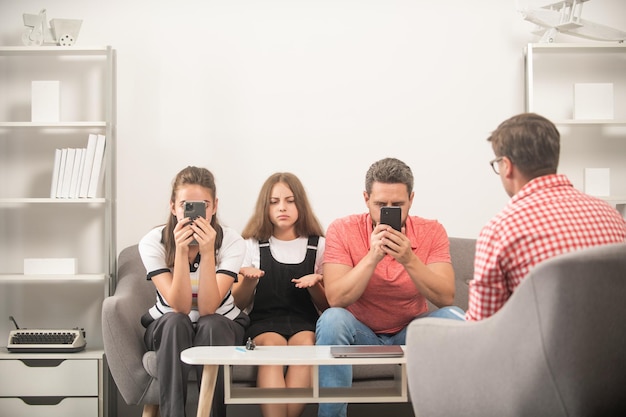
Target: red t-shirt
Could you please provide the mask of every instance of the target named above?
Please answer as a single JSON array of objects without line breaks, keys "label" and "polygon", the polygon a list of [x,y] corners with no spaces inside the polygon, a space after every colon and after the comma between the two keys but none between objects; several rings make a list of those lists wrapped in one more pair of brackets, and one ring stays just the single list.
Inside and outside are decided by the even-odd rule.
[{"label": "red t-shirt", "polygon": [[[406,327],[415,317],[428,310],[426,299],[419,293],[404,267],[388,254],[378,264],[364,292],[358,300],[347,308],[357,319],[372,329],[375,333],[394,334]],[[371,216],[367,213],[345,217],[334,221],[328,228],[326,236],[326,248],[324,256],[324,263],[333,263],[347,265],[353,267],[366,255],[370,248],[370,240],[373,229]],[[413,252],[426,264],[442,262],[450,263],[449,242],[446,231],[441,224],[434,220],[425,219],[415,216],[408,216],[405,232],[410,241]]]}]

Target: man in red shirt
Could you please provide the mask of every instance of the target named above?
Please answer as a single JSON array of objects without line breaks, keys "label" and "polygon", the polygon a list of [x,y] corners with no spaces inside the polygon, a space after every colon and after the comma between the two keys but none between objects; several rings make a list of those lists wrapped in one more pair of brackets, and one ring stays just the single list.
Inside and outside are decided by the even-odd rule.
[{"label": "man in red shirt", "polygon": [[[364,197],[368,212],[335,220],[327,229],[323,271],[325,291],[330,307],[318,319],[316,331],[316,345],[377,345],[406,344],[406,326],[417,317],[443,317],[463,320],[463,311],[457,307],[450,307],[454,298],[454,274],[450,258],[448,237],[442,225],[436,221],[408,215],[414,196],[412,170],[403,162],[393,158],[387,158],[373,163],[366,174]],[[320,386],[325,387],[349,386],[353,379],[351,366],[324,366],[319,369]],[[401,208],[401,231],[396,231],[390,226],[380,223],[380,210],[386,206],[395,206]],[[346,416],[346,404],[335,403],[319,405],[318,417]],[[427,300],[441,309],[428,313]]]},{"label": "man in red shirt", "polygon": [[626,241],[626,223],[620,213],[604,201],[576,190],[566,176],[557,174],[560,146],[560,135],[554,124],[542,116],[530,112],[512,117],[502,123],[487,140],[491,142],[496,158],[489,163],[501,179],[504,188],[511,199],[508,205],[482,229],[477,241],[473,280],[470,284],[467,320],[481,320],[494,314],[504,305],[521,281],[535,265],[554,256],[588,247]]}]

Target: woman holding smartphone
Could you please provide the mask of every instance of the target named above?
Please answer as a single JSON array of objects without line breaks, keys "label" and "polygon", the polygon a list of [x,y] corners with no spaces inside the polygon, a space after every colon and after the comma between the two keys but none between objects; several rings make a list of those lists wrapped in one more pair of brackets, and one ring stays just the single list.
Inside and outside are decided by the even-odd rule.
[{"label": "woman holding smartphone", "polygon": [[[146,329],[144,339],[147,349],[156,351],[160,398],[159,409],[161,417],[184,416],[187,390],[187,378],[191,367],[180,360],[181,351],[192,346],[229,345],[242,345],[245,330],[249,323],[249,317],[236,306],[230,289],[236,280],[245,254],[245,244],[240,235],[231,229],[220,225],[216,217],[218,202],[214,177],[208,169],[189,166],[179,172],[174,179],[169,206],[169,214],[167,223],[150,231],[139,243],[140,254],[147,271],[147,279],[154,283],[156,290],[156,303],[142,318],[142,323]],[[220,369],[214,397],[212,413],[213,417],[225,417],[222,369]],[[193,207],[195,213],[192,218],[185,214],[185,210]],[[198,215],[198,205],[204,205],[204,216]],[[199,382],[201,378],[202,367],[196,367]]]},{"label": "woman holding smartphone", "polygon": [[[250,310],[251,324],[245,336],[252,338],[256,345],[273,345],[278,346],[315,344],[315,325],[320,311],[328,308],[321,275],[324,246],[323,230],[312,210],[303,186],[298,178],[290,173],[275,173],[265,181],[258,197],[254,213],[242,233],[246,241],[246,258],[240,272],[242,279],[234,285],[233,293],[238,307]],[[259,366],[256,386],[267,388],[284,388],[309,387],[311,383],[311,366],[289,366],[285,375],[282,366]],[[264,417],[298,417],[302,412],[305,404],[262,404],[261,409]]]}]

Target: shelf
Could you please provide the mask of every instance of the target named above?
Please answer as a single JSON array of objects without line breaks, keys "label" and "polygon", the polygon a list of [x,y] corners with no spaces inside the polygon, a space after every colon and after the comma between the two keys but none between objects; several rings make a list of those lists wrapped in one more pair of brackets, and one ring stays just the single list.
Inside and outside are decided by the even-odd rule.
[{"label": "shelf", "polygon": [[0,56],[5,55],[28,55],[39,56],[48,54],[53,55],[107,55],[111,49],[109,46],[89,47],[77,47],[69,46],[71,47],[51,46],[30,47],[22,46],[7,46],[3,47],[0,47]]},{"label": "shelf", "polygon": [[[0,65],[8,70],[3,72],[0,90],[4,93],[0,118],[0,142],[3,148],[1,177],[0,212],[5,218],[0,247],[0,290],[4,297],[0,305],[0,313],[5,317],[16,315],[21,323],[49,329],[79,326],[85,329],[88,346],[86,351],[74,353],[10,353],[0,346],[0,360],[32,362],[34,371],[27,378],[17,372],[14,379],[42,388],[34,394],[12,391],[2,397],[2,407],[20,407],[14,415],[64,415],[107,416],[110,381],[103,350],[101,302],[110,295],[116,267],[115,235],[116,77],[116,52],[111,46],[80,47],[40,46],[0,46]],[[102,162],[103,176],[99,178],[97,198],[50,198],[50,187],[57,148],[78,148],[80,135],[101,134],[107,138]],[[58,80],[65,87],[58,92],[65,112],[51,122],[33,122],[28,111],[29,95],[32,80]],[[23,274],[22,260],[29,258],[73,258],[78,266],[78,274]],[[20,400],[21,395],[47,398],[60,397],[55,382],[60,380],[73,382],[72,390],[58,406],[35,406]],[[57,367],[46,364],[53,361],[66,364],[91,361],[89,373],[80,372],[83,362],[75,372],[60,376],[53,374]],[[90,389],[87,396],[81,388],[88,384]],[[11,325],[7,324],[0,329],[6,334]]]},{"label": "shelf", "polygon": [[615,205],[622,205],[626,204],[626,196],[618,196],[612,197],[614,196],[611,196],[607,197],[597,197],[605,201],[610,204]]},{"label": "shelf", "polygon": [[626,44],[614,42],[616,43],[609,42],[603,43],[560,43],[557,42],[553,43],[537,43],[529,44],[529,49],[531,49],[539,52],[544,51],[554,52],[559,50],[565,52],[575,52],[589,50],[602,50],[608,52],[624,52],[626,49]]},{"label": "shelf", "polygon": [[313,388],[272,388],[230,387],[230,396],[225,397],[225,403],[230,404],[248,404],[252,403],[257,404],[280,403],[334,403],[341,402],[356,403],[401,402],[407,401],[407,396],[403,389],[400,383],[396,385],[388,387],[374,387],[356,388],[352,387],[324,388],[320,387],[317,396]]},{"label": "shelf", "polygon": [[0,274],[0,283],[27,283],[56,282],[98,282],[105,281],[107,275],[103,274],[86,274],[64,275],[51,274],[49,275],[44,274],[36,275],[12,274]]},{"label": "shelf", "polygon": [[92,127],[103,128],[108,124],[104,121],[81,121],[79,122],[58,122],[54,123],[48,122],[0,122],[0,128],[4,127],[9,128],[23,127],[28,128],[77,128],[75,127],[94,128]]},{"label": "shelf", "polygon": [[618,119],[620,120],[588,120],[566,119],[559,120],[553,120],[553,123],[557,125],[610,125],[617,126],[626,125],[626,120]]},{"label": "shelf", "polygon": [[54,198],[0,198],[0,205],[17,204],[101,204],[106,203],[106,198],[76,198],[72,199]]},{"label": "shelf", "polygon": [[104,351],[100,349],[91,349],[88,347],[83,351],[72,353],[22,353],[10,352],[6,349],[6,345],[0,347],[0,360],[17,359],[72,359],[85,360],[94,359],[101,360],[104,355]]}]

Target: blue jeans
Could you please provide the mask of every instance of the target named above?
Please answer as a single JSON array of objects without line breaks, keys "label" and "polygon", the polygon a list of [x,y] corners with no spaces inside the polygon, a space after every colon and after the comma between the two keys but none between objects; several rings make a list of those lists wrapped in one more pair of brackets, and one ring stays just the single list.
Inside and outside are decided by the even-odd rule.
[{"label": "blue jeans", "polygon": [[[406,341],[406,327],[396,334],[377,334],[364,324],[359,321],[347,310],[343,308],[328,308],[318,319],[316,329],[316,345],[404,345]],[[350,387],[352,382],[352,366],[327,366],[319,367],[319,379],[321,387]],[[318,417],[347,417],[347,403],[320,403],[318,411]],[[434,311],[425,313],[415,318],[434,317],[464,320],[464,311],[456,306],[450,306]]]}]

